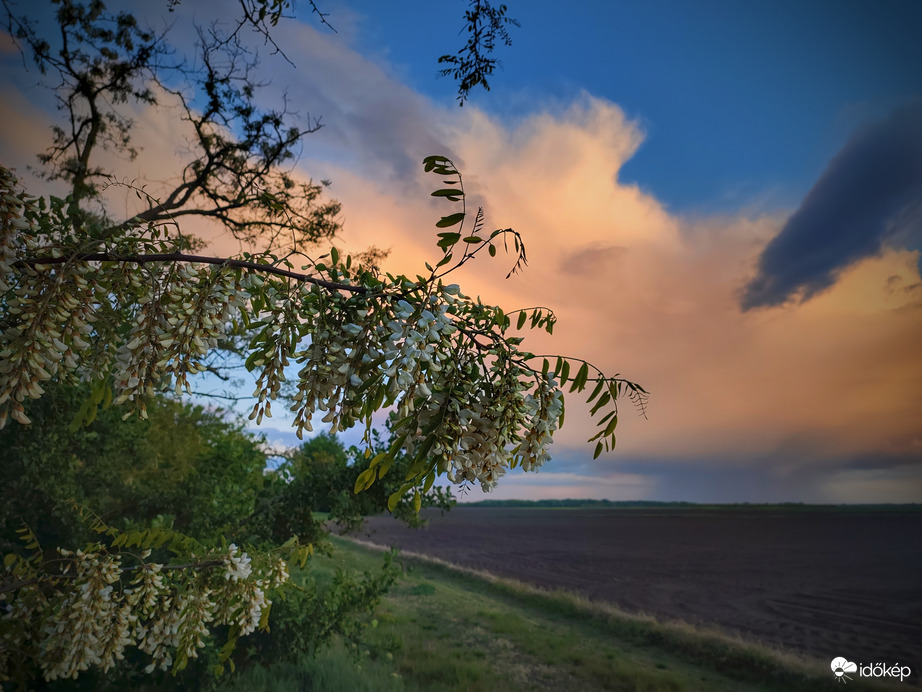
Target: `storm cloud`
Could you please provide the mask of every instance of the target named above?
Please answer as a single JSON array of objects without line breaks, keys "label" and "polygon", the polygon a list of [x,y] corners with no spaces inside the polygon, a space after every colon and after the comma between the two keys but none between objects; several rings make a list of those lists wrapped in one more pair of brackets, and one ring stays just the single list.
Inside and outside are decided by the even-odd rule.
[{"label": "storm cloud", "polygon": [[868,126],[856,133],[833,160],[776,237],[768,243],[759,259],[757,274],[744,289],[741,299],[742,310],[779,305],[795,298],[805,301],[834,284],[841,270],[866,257],[877,255],[887,242],[909,248],[922,236],[922,100],[899,108],[886,119]]}]

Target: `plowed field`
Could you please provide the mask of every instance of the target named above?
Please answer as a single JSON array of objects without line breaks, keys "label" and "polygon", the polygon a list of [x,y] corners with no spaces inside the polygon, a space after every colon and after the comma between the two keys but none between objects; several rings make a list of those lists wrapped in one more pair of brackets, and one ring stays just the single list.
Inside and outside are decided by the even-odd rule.
[{"label": "plowed field", "polygon": [[445,515],[429,514],[430,524],[422,530],[408,529],[386,516],[373,517],[362,532],[364,538],[550,588],[570,589],[593,599],[613,603],[625,610],[706,625],[714,625],[776,646],[824,658],[840,656],[859,662],[902,663],[922,671],[922,512],[812,511],[480,508],[461,505]]}]

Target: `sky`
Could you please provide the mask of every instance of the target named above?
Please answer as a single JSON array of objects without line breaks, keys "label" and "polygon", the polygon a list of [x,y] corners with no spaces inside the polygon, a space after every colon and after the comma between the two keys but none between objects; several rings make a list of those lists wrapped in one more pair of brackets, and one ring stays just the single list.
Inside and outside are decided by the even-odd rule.
[{"label": "sky", "polygon": [[[579,356],[640,383],[652,393],[646,419],[623,402],[617,450],[593,461],[587,409],[570,397],[566,425],[557,435],[552,461],[536,474],[509,473],[492,494],[495,498],[589,498],[739,502],[922,502],[922,44],[916,39],[922,11],[919,2],[676,2],[506,2],[518,22],[489,92],[478,91],[459,109],[454,82],[436,77],[438,56],[460,48],[463,2],[381,4],[370,0],[324,0],[334,31],[318,23],[306,2],[275,33],[294,66],[266,55],[261,99],[271,106],[285,93],[293,108],[324,123],[306,142],[295,170],[300,176],[333,180],[332,194],[344,204],[341,248],[355,252],[374,244],[392,250],[385,268],[412,274],[436,253],[433,223],[445,209],[429,197],[432,185],[419,164],[426,154],[450,155],[463,173],[467,197],[484,207],[490,226],[516,228],[527,241],[529,268],[507,281],[508,257],[478,262],[457,277],[466,292],[511,309],[538,304],[553,306],[559,318],[554,336],[528,335],[530,350]],[[1,47],[0,158],[21,169],[41,147],[54,114],[48,97],[6,42]],[[128,178],[167,179],[184,154],[176,112],[136,109],[134,134],[142,152],[135,162],[119,162]],[[172,21],[176,43],[191,39],[192,18],[202,22],[211,3],[185,3],[174,14],[151,12],[149,22]],[[284,420],[262,425],[271,441],[292,443]]]}]

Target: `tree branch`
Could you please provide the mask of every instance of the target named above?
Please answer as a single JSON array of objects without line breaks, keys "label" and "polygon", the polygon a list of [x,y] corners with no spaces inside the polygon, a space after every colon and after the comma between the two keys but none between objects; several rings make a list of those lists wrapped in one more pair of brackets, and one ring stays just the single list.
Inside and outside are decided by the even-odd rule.
[{"label": "tree branch", "polygon": [[366,294],[370,292],[367,287],[335,282],[261,263],[245,260],[194,255],[176,252],[118,256],[104,252],[100,253],[82,253],[65,257],[55,257],[49,256],[24,259],[17,261],[14,266],[25,265],[31,266],[64,264],[73,261],[93,261],[142,264],[156,262],[179,262],[207,264],[241,268],[294,279],[332,290],[361,294]]}]

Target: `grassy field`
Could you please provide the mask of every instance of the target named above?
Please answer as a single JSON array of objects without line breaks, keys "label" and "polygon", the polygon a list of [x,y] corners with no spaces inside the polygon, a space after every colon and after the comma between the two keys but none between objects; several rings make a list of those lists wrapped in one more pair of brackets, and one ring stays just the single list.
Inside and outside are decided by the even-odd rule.
[{"label": "grassy field", "polygon": [[[568,593],[550,593],[519,583],[459,569],[438,562],[411,556],[400,557],[406,572],[379,608],[365,646],[353,652],[338,644],[300,665],[257,668],[237,677],[226,690],[429,690],[450,691],[493,690],[622,690],[667,691],[839,690],[827,662],[803,660],[717,633],[628,615]],[[370,570],[380,563],[380,553],[353,542],[334,537],[335,558],[314,558],[314,570],[331,573],[338,566]],[[883,689],[855,680],[848,684],[851,690]]]}]

